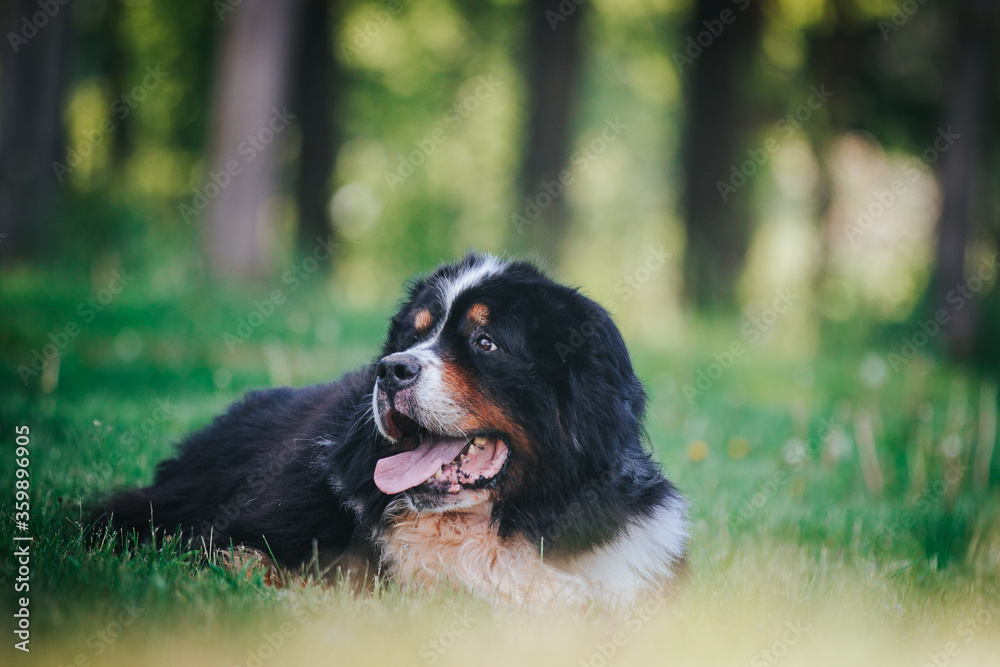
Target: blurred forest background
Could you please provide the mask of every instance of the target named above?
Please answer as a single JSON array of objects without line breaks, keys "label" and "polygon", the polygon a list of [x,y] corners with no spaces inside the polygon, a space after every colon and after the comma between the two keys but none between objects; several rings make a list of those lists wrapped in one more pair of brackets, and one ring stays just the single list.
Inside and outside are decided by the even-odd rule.
[{"label": "blurred forest background", "polygon": [[[535,256],[615,310],[623,326],[650,343],[676,347],[687,339],[691,314],[765,307],[789,289],[798,301],[771,336],[797,348],[814,348],[828,331],[863,337],[897,323],[918,324],[944,307],[942,334],[917,348],[994,368],[1000,361],[993,342],[1000,333],[1000,301],[992,289],[1000,207],[1000,151],[996,129],[998,10],[991,1],[731,0],[550,0],[341,2],[326,0],[8,0],[5,10],[0,138],[0,262],[5,282],[38,270],[105,274],[114,266],[137,270],[166,292],[181,295],[210,278],[267,285],[323,245],[336,247],[318,269],[354,305],[392,302],[403,279],[472,248]],[[953,291],[981,271],[984,283],[958,306]]]},{"label": "blurred forest background", "polygon": [[[188,555],[148,553],[144,560],[86,548],[72,513],[110,489],[145,482],[175,443],[250,388],[328,381],[373,359],[403,280],[474,249],[532,257],[612,310],[650,394],[649,430],[655,454],[692,502],[692,597],[716,603],[728,589],[738,605],[757,593],[782,622],[807,597],[822,611],[834,597],[869,635],[891,626],[912,653],[1000,573],[1000,455],[996,455],[1000,324],[1000,126],[998,122],[1000,3],[981,0],[5,0],[0,51],[0,305],[0,431],[31,424],[33,512],[39,570],[32,585],[42,629],[74,619],[112,619],[119,600],[142,600],[166,626],[180,618],[209,635],[227,621],[235,631],[271,627],[274,598],[238,577],[202,569]],[[361,652],[386,644],[384,634],[359,633]],[[11,554],[10,530],[1,523],[0,553]],[[762,617],[740,607],[731,616],[740,624]],[[13,458],[0,460],[2,479],[13,479]],[[0,578],[17,566],[0,560]]]}]

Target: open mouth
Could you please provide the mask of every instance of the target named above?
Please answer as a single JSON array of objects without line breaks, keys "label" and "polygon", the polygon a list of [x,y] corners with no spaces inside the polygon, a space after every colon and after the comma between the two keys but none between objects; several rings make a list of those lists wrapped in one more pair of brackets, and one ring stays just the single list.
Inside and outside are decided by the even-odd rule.
[{"label": "open mouth", "polygon": [[508,447],[503,439],[483,434],[457,437],[432,433],[401,413],[391,411],[383,421],[393,425],[389,430],[399,429],[400,440],[414,442],[414,449],[380,459],[376,464],[374,480],[380,491],[390,495],[412,489],[419,492],[434,493],[457,493],[465,489],[483,488],[490,485],[502,471],[509,455]]}]

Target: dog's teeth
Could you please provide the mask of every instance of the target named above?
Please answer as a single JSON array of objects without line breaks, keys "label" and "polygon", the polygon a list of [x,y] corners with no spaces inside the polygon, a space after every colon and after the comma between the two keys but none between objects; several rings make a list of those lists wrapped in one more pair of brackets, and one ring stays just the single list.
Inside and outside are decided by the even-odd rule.
[{"label": "dog's teeth", "polygon": [[487,438],[485,437],[476,437],[473,441],[474,444],[478,446],[484,446],[487,442]]}]

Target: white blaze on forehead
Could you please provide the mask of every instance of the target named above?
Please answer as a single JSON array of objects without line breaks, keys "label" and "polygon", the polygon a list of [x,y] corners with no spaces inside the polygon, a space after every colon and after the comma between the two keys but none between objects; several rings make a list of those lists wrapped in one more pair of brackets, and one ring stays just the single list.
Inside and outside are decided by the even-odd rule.
[{"label": "white blaze on forehead", "polygon": [[434,331],[421,342],[411,348],[406,352],[416,352],[432,348],[436,342],[449,317],[452,306],[457,298],[463,293],[492,277],[502,274],[508,264],[493,255],[484,254],[477,256],[477,261],[470,266],[462,267],[457,274],[449,278],[443,279],[434,286],[443,306],[443,314],[437,321]]},{"label": "white blaze on forehead", "polygon": [[443,301],[445,315],[442,322],[447,318],[452,305],[459,295],[487,279],[503,272],[506,266],[504,262],[492,255],[480,255],[480,260],[471,266],[462,268],[457,275],[437,286],[438,291]]}]

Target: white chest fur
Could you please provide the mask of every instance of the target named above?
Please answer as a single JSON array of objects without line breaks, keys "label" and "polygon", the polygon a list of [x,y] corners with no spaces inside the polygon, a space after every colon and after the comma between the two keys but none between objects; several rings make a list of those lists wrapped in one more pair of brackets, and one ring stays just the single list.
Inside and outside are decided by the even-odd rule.
[{"label": "white chest fur", "polygon": [[651,516],[627,527],[618,538],[603,547],[569,558],[548,558],[538,547],[519,537],[501,539],[490,519],[488,505],[469,512],[425,513],[401,512],[381,540],[383,560],[391,575],[398,581],[428,588],[443,586],[466,589],[483,598],[518,605],[532,605],[593,600],[605,605],[628,603],[644,593],[657,591],[671,580],[683,560],[687,532],[683,506],[678,502],[661,507]]}]

